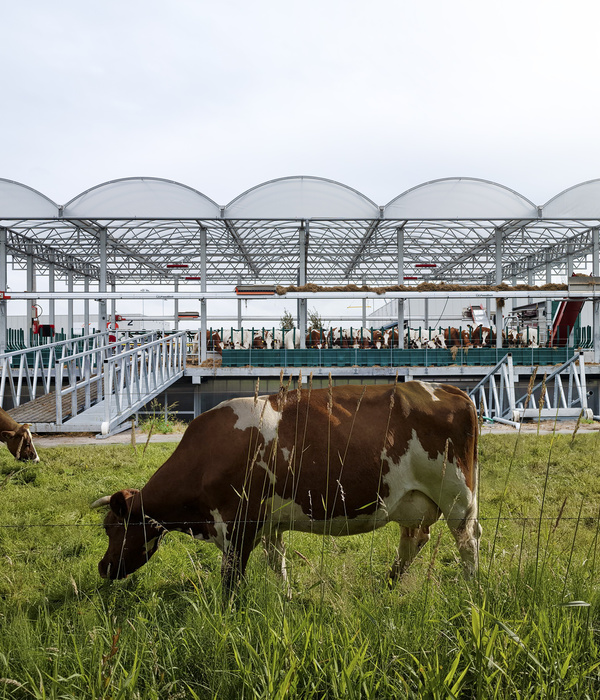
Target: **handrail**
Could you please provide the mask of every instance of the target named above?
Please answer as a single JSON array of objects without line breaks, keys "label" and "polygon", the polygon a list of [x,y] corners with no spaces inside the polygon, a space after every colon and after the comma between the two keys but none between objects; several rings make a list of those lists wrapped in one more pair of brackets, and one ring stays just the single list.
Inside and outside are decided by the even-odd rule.
[{"label": "handrail", "polygon": [[[55,366],[56,408],[56,425],[63,425],[63,398],[69,395],[71,399],[71,408],[69,413],[71,417],[76,416],[80,409],[87,410],[94,403],[101,401],[105,396],[103,392],[103,378],[104,364],[107,358],[111,356],[117,357],[128,352],[134,352],[145,344],[156,340],[156,332],[150,332],[104,345],[100,345],[91,349],[58,359]],[[81,389],[84,393],[83,404],[79,405],[80,401],[78,394]],[[63,386],[66,371],[67,385]]]},{"label": "handrail", "polygon": [[127,417],[133,413],[183,375],[186,364],[186,332],[182,331],[161,338],[124,352],[104,358],[103,369],[104,418],[101,428],[101,433],[106,436]]},{"label": "handrail", "polygon": [[[50,392],[57,362],[80,354],[82,347],[89,351],[101,346],[108,345],[108,331],[70,338],[66,340],[49,343],[0,354],[1,373],[0,378],[0,407],[3,406],[6,386],[8,381],[13,407],[37,399],[38,383],[42,386],[44,396]],[[16,377],[13,376],[13,369],[18,365]]]}]

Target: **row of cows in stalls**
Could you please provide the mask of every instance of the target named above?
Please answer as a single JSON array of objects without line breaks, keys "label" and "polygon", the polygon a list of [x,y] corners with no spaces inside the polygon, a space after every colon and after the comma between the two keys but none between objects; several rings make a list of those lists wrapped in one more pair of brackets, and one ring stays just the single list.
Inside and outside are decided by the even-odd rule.
[{"label": "row of cows in stalls", "polygon": [[[253,329],[211,329],[207,331],[207,350],[220,353],[225,349],[293,349],[300,348],[300,332],[296,329]],[[312,329],[307,332],[305,338],[305,347],[317,349],[345,348],[368,349],[386,349],[399,347],[398,327],[377,329],[361,327],[359,328],[344,328]],[[415,349],[477,348],[496,346],[496,332],[492,329],[481,325],[464,328],[417,329],[405,328],[402,348]],[[528,328],[521,330],[509,330],[503,334],[503,345],[510,347],[540,347],[538,328]],[[193,336],[192,355],[197,355],[199,350],[199,334]]]}]

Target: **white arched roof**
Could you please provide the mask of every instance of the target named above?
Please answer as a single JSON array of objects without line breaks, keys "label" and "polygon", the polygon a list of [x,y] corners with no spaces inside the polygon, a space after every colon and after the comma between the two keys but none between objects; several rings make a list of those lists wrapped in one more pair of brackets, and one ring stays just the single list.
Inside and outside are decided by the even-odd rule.
[{"label": "white arched roof", "polygon": [[216,203],[201,193],[185,185],[165,179],[140,177],[121,179],[107,182],[85,191],[66,204],[63,211],[63,218],[92,219],[211,219],[220,217],[220,209]]},{"label": "white arched roof", "polygon": [[[0,178],[0,226],[6,230],[6,249],[14,264],[24,270],[33,245],[37,268],[53,265],[84,275],[95,274],[103,261],[98,232],[104,228],[110,253],[104,259],[111,279],[152,283],[173,279],[171,264],[184,264],[194,273],[207,263],[207,281],[217,284],[261,281],[280,284],[297,284],[299,259],[306,259],[307,280],[318,284],[367,283],[378,285],[398,282],[398,221],[402,223],[405,274],[412,277],[467,283],[496,280],[496,232],[502,231],[503,277],[517,278],[547,266],[549,259],[558,270],[566,258],[564,240],[571,242],[570,253],[582,271],[593,248],[591,231],[600,225],[600,179],[582,183],[559,194],[540,208],[518,193],[499,184],[476,178],[447,178],[427,182],[407,190],[382,207],[351,187],[328,179],[304,176],[273,179],[244,192],[224,207],[190,186],[165,179],[149,177],[125,178],[103,183],[80,194],[61,207],[33,188]],[[300,219],[310,220],[310,235],[303,240],[296,234]],[[206,234],[206,259],[202,258],[198,235],[199,225]],[[431,261],[435,266],[423,271],[422,265]]]},{"label": "white arched roof", "polygon": [[272,180],[257,186],[240,195],[225,206],[224,218],[233,219],[371,219],[379,217],[379,207],[365,196],[353,189],[335,181],[314,177],[297,176]]},{"label": "white arched roof", "polygon": [[58,205],[41,193],[25,185],[10,180],[0,179],[0,219],[21,219],[56,218],[58,214]]},{"label": "white arched roof", "polygon": [[394,199],[384,207],[384,218],[416,220],[423,219],[532,219],[537,217],[537,207],[530,201],[516,192],[498,184],[480,179],[468,178],[447,178],[424,183],[407,191]]},{"label": "white arched roof", "polygon": [[584,182],[565,190],[547,202],[542,208],[542,216],[546,219],[600,219],[600,179]]}]

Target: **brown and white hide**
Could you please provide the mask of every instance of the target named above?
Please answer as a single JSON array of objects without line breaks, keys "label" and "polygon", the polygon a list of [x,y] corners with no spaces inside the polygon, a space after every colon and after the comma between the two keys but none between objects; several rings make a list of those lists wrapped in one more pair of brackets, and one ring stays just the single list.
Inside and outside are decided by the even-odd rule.
[{"label": "brown and white hide", "polygon": [[402,528],[398,551],[389,576],[392,580],[404,572],[428,538],[430,527],[443,515],[458,547],[466,576],[473,574],[477,565],[479,529],[477,517],[477,454],[478,424],[474,404],[464,392],[450,385],[414,381],[395,385],[345,385],[327,389],[292,391],[278,395],[231,399],[199,416],[189,426],[177,448],[141,490],[128,488],[94,502],[94,507],[110,506],[104,522],[109,546],[98,567],[101,577],[121,579],[145,564],[157,550],[160,540],[170,530],[178,530],[214,544],[222,551],[223,590],[229,596],[242,575],[251,552],[264,536],[283,552],[282,531],[291,530],[336,536],[368,533],[393,521]]}]

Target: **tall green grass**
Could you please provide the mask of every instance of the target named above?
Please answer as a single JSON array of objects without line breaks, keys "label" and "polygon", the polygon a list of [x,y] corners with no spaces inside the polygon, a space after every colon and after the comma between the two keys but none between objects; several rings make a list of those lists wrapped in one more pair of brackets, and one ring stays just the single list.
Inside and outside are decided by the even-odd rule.
[{"label": "tall green grass", "polygon": [[22,469],[4,449],[0,456],[0,698],[121,698],[126,699],[227,698],[596,698],[600,692],[599,619],[599,571],[600,443],[597,435],[579,433],[575,436],[485,435],[480,442],[482,544],[479,580],[464,582],[453,539],[442,522],[433,527],[431,541],[400,584],[390,590],[384,581],[400,538],[395,524],[368,535],[342,539],[290,533],[286,537],[292,593],[291,600],[258,547],[251,557],[246,581],[234,606],[223,607],[220,586],[220,554],[215,547],[172,532],[150,563],[123,582],[103,582],[97,575],[97,564],[107,547],[99,513],[88,509],[93,499],[127,486],[140,487],[173,450],[173,445],[149,444],[144,454],[127,446],[62,447],[40,450],[41,464]]}]

